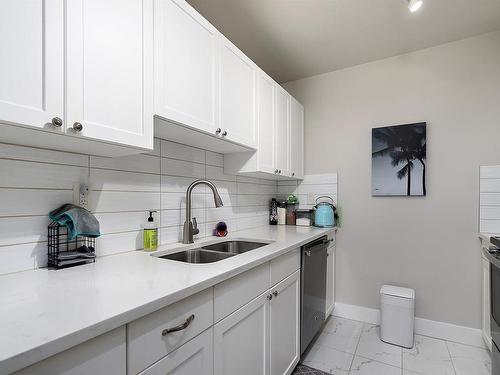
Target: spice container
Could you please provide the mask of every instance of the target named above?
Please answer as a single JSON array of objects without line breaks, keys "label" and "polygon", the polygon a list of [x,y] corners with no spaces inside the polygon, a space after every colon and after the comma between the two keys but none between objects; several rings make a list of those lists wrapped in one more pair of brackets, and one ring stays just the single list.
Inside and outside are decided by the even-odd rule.
[{"label": "spice container", "polygon": [[296,225],[299,226],[310,226],[312,225],[313,211],[312,209],[298,209],[294,212],[296,212]]},{"label": "spice container", "polygon": [[286,201],[279,201],[277,207],[278,225],[285,225],[286,223]]},{"label": "spice container", "polygon": [[296,223],[296,216],[295,212],[296,208],[296,204],[294,203],[287,202],[286,205],[286,225],[295,225]]}]

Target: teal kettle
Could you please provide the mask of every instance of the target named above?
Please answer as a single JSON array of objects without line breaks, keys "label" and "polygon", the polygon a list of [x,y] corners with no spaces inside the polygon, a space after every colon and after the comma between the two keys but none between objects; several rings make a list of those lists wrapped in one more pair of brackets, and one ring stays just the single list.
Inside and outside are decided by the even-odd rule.
[{"label": "teal kettle", "polygon": [[[314,225],[318,227],[328,228],[329,227],[334,227],[335,224],[333,199],[328,196],[321,196],[315,199],[316,204],[314,208],[315,209],[314,220]],[[332,202],[319,202],[317,201],[323,198],[327,198]]]}]

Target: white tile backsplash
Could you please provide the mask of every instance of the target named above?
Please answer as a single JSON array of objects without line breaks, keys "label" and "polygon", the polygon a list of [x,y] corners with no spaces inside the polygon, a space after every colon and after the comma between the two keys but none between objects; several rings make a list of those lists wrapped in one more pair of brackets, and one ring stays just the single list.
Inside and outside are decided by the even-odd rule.
[{"label": "white tile backsplash", "polygon": [[303,181],[278,181],[278,197],[285,199],[288,195],[293,194],[297,196],[299,200],[299,208],[312,208],[315,204],[316,199],[321,196],[328,196],[332,198],[335,204],[337,204],[338,196],[338,182],[337,173],[327,173],[323,174],[305,175]]},{"label": "white tile backsplash", "polygon": [[223,155],[155,138],[155,150],[148,154],[114,158],[99,157],[5,144],[0,144],[0,235],[0,274],[14,272],[46,266],[46,235],[48,222],[47,213],[62,204],[72,201],[73,182],[89,182],[91,190],[90,207],[100,222],[102,235],[97,242],[98,257],[142,248],[142,226],[147,218],[147,211],[151,209],[159,211],[155,216],[160,229],[160,244],[180,241],[185,212],[185,193],[189,184],[196,178],[207,178],[213,181],[218,188],[224,203],[224,208],[215,208],[211,191],[204,186],[195,187],[193,198],[193,214],[198,220],[200,231],[199,238],[210,234],[218,221],[226,221],[230,231],[265,225],[268,220],[268,201],[277,194],[277,181],[227,175],[223,173]]},{"label": "white tile backsplash", "polygon": [[500,233],[500,166],[480,166],[480,204],[479,227],[480,232],[485,233]]}]

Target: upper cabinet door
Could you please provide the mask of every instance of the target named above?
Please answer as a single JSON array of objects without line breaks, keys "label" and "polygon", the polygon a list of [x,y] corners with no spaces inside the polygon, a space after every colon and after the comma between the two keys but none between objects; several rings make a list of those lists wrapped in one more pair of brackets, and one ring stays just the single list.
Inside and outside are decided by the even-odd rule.
[{"label": "upper cabinet door", "polygon": [[[0,5],[0,122],[5,122],[31,126],[39,128],[60,129],[62,124],[55,118],[63,120],[64,90],[64,46],[63,29],[64,21],[63,0],[47,0],[43,1],[23,0],[1,0]],[[51,125],[53,117],[55,126]]]},{"label": "upper cabinet door", "polygon": [[279,86],[277,86],[276,107],[276,168],[280,171],[279,174],[283,176],[290,176],[290,162],[289,158],[290,142],[290,95],[283,89]]},{"label": "upper cabinet door", "polygon": [[170,120],[197,128],[205,131],[214,133],[218,127],[217,96],[218,84],[218,31],[183,0],[155,0],[155,114]]},{"label": "upper cabinet door", "polygon": [[276,88],[275,83],[272,79],[265,75],[261,74],[258,81],[258,156],[259,170],[269,173],[275,173],[275,159],[276,155],[275,150],[275,142],[276,100]]},{"label": "upper cabinet door", "polygon": [[290,176],[299,179],[303,179],[304,173],[304,110],[301,104],[293,98],[291,98],[290,107],[290,159]]},{"label": "upper cabinet door", "polygon": [[[220,115],[220,127],[222,131],[222,136],[239,143],[252,147],[256,146],[257,127],[256,110],[256,94],[257,70],[253,62],[229,41],[224,36],[220,35]],[[225,131],[228,135],[223,135]]]},{"label": "upper cabinet door", "polygon": [[153,145],[153,0],[67,0],[67,7],[67,123],[68,134],[76,135],[136,147],[152,149]]}]

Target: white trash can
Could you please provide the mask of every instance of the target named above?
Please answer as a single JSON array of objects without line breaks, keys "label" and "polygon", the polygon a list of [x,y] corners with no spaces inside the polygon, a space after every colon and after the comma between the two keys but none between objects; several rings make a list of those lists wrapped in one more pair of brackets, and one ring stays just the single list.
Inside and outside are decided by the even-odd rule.
[{"label": "white trash can", "polygon": [[381,306],[380,329],[381,340],[388,343],[407,348],[412,348],[414,344],[414,318],[415,296],[415,291],[412,289],[388,285],[383,285],[380,291],[381,297]]}]

